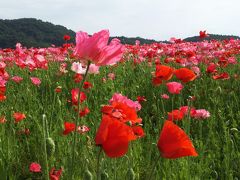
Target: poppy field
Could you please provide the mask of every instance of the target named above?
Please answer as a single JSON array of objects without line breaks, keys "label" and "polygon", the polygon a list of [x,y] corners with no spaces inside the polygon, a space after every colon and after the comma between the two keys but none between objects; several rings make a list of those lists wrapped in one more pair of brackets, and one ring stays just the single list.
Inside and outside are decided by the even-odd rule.
[{"label": "poppy field", "polygon": [[61,180],[88,180],[95,179],[99,180],[112,179],[116,180],[169,179],[232,179],[236,180],[240,178],[240,64],[240,40],[232,39],[221,41],[214,40],[208,41],[203,39],[207,36],[206,31],[200,31],[199,36],[203,41],[197,42],[185,42],[180,39],[172,38],[170,43],[140,44],[137,40],[135,45],[124,45],[117,39],[109,40],[109,30],[103,30],[90,36],[86,33],[81,31],[76,33],[76,44],[68,43],[70,36],[64,35],[65,44],[61,47],[52,46],[47,48],[26,48],[18,42],[15,49],[0,49],[0,179],[7,180]]}]

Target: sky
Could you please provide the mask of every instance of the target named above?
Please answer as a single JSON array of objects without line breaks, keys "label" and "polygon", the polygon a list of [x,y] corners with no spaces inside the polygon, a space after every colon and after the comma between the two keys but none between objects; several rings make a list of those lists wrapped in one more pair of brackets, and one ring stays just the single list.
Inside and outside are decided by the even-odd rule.
[{"label": "sky", "polygon": [[184,38],[198,35],[200,30],[205,30],[211,34],[236,35],[240,36],[240,0],[154,0],[0,0],[0,19],[36,18],[58,25],[62,25],[77,32],[81,30],[92,34],[103,29],[109,29],[111,36],[144,37],[143,38],[159,40],[168,40],[172,37],[180,38]]}]

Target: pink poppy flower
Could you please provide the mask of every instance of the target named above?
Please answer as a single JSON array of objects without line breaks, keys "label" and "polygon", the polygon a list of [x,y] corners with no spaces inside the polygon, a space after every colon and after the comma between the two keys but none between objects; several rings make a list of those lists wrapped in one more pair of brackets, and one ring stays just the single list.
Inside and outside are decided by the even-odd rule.
[{"label": "pink poppy flower", "polygon": [[114,73],[110,73],[106,76],[108,76],[108,79],[113,80],[115,79],[115,74]]},{"label": "pink poppy flower", "polygon": [[23,78],[18,76],[14,76],[10,79],[17,83],[20,83],[23,79]]},{"label": "pink poppy flower", "polygon": [[5,79],[0,76],[0,87],[5,87],[7,82]]},{"label": "pink poppy flower", "polygon": [[203,109],[199,109],[197,110],[196,110],[194,114],[192,116],[197,119],[205,119],[211,116],[210,115],[210,114],[207,110]]},{"label": "pink poppy flower", "polygon": [[231,64],[237,64],[237,61],[235,57],[229,57],[228,59],[228,63]]},{"label": "pink poppy flower", "polygon": [[86,72],[86,68],[83,68],[81,63],[77,62],[73,62],[71,68],[71,70],[78,74],[85,74]]},{"label": "pink poppy flower", "polygon": [[200,76],[201,72],[199,67],[195,66],[191,67],[191,71],[192,69],[196,75],[199,76]]},{"label": "pink poppy flower", "polygon": [[166,94],[162,94],[161,97],[163,99],[169,99],[169,96]]},{"label": "pink poppy flower", "polygon": [[140,45],[140,41],[138,40],[136,40],[135,43],[136,46],[139,46]]},{"label": "pink poppy flower", "polygon": [[0,124],[3,124],[7,122],[6,118],[4,117],[6,116],[0,116]]},{"label": "pink poppy flower", "polygon": [[32,163],[31,163],[29,168],[30,172],[41,172],[41,168],[40,164],[39,164],[35,162],[34,162]]},{"label": "pink poppy flower", "polygon": [[94,64],[90,64],[89,70],[89,74],[99,74],[99,66],[98,66]]},{"label": "pink poppy flower", "polygon": [[118,102],[123,103],[130,107],[135,109],[137,111],[141,110],[141,104],[137,101],[131,101],[133,100],[126,98],[128,97],[121,95],[123,94],[117,93],[115,93],[109,101],[110,104],[114,102]]},{"label": "pink poppy flower", "polygon": [[41,80],[38,78],[36,77],[32,77],[30,78],[31,80],[34,85],[39,86],[41,84]]},{"label": "pink poppy flower", "polygon": [[67,69],[67,63],[61,63],[59,69],[60,72],[64,74],[65,74],[69,71],[65,70]]},{"label": "pink poppy flower", "polygon": [[0,69],[5,69],[6,65],[4,62],[0,62]]},{"label": "pink poppy flower", "polygon": [[116,63],[121,60],[124,51],[124,47],[120,42],[118,39],[113,39],[108,46],[109,35],[109,31],[107,30],[103,30],[99,32],[94,34],[90,37],[89,37],[87,33],[81,31],[76,33],[76,47],[74,53],[74,55],[81,59],[81,60],[88,61],[88,60],[92,61],[95,65],[100,66],[117,64]]},{"label": "pink poppy flower", "polygon": [[175,82],[170,82],[166,84],[167,88],[169,92],[169,93],[174,94],[180,94],[180,92],[183,88],[183,85],[181,83]]}]

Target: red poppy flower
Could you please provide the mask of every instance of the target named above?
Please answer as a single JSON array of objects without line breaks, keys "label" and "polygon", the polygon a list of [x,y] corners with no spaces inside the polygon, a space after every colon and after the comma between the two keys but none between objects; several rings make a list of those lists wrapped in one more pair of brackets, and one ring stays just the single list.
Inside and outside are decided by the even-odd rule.
[{"label": "red poppy flower", "polygon": [[51,180],[60,180],[60,176],[62,175],[62,171],[63,171],[61,167],[59,170],[57,170],[54,168],[53,167],[50,171],[49,175],[50,179]]},{"label": "red poppy flower", "polygon": [[141,103],[145,101],[147,101],[145,97],[146,96],[137,96],[137,100],[140,104]]},{"label": "red poppy flower", "polygon": [[15,123],[17,123],[21,121],[26,118],[26,117],[24,113],[16,112],[13,114],[13,118],[15,119]]},{"label": "red poppy flower", "polygon": [[96,135],[95,140],[96,144],[102,146],[102,148],[108,157],[112,158],[116,157],[120,157],[126,154],[128,150],[129,141],[137,139],[133,132],[131,127],[115,119],[113,119],[109,116],[104,114],[99,128]]},{"label": "red poppy flower", "polygon": [[[190,114],[191,117],[196,113],[196,109],[195,108],[191,108],[189,109],[189,107],[188,106],[182,106],[182,107],[181,106],[179,110],[185,115],[188,115],[188,111]],[[189,111],[190,111],[190,112]]]},{"label": "red poppy flower", "polygon": [[226,67],[228,64],[227,58],[226,60],[225,57],[220,57],[217,64],[222,67]]},{"label": "red poppy flower", "polygon": [[198,155],[191,141],[184,131],[172,122],[170,121],[165,121],[163,128],[161,132],[159,140],[157,145],[162,157],[170,159],[174,159],[183,157],[188,156],[198,156]]},{"label": "red poppy flower", "polygon": [[[78,98],[79,90],[80,89],[76,88],[71,90],[72,100],[72,104],[74,105],[78,105]],[[87,98],[87,97],[84,92],[80,92],[80,102],[82,102],[86,100]]]},{"label": "red poppy flower", "polygon": [[83,88],[86,89],[92,88],[93,86],[91,83],[86,81],[87,82],[84,82]]},{"label": "red poppy flower", "polygon": [[213,73],[217,71],[216,69],[217,65],[213,63],[210,63],[207,68],[206,72],[209,73]]},{"label": "red poppy flower", "polygon": [[89,112],[90,114],[90,110],[86,107],[85,108],[81,110],[79,114],[80,116],[81,117],[82,117],[88,114]]},{"label": "red poppy flower", "polygon": [[112,102],[112,105],[107,105],[102,107],[102,111],[103,113],[108,115],[112,117],[113,118],[115,118],[124,123],[129,122],[132,124],[141,123],[142,121],[142,120],[140,117],[139,119],[135,109],[128,106],[124,103],[116,102]]},{"label": "red poppy flower", "polygon": [[229,79],[230,77],[228,73],[226,72],[223,73],[214,75],[211,77],[215,80],[220,79]]},{"label": "red poppy flower", "polygon": [[72,132],[73,131],[75,131],[76,125],[73,123],[68,122],[64,122],[64,129],[65,127],[63,134],[64,135],[66,135]]},{"label": "red poppy flower", "polygon": [[61,86],[57,86],[55,89],[55,92],[58,93],[62,92],[62,87]]},{"label": "red poppy flower", "polygon": [[174,73],[176,77],[180,80],[185,83],[192,81],[197,77],[195,73],[191,70],[187,68],[182,68],[175,70],[175,71]]},{"label": "red poppy flower", "polygon": [[78,83],[82,81],[83,77],[81,74],[77,73],[76,73],[73,78],[75,83]]},{"label": "red poppy flower", "polygon": [[157,86],[161,84],[162,84],[162,80],[161,79],[157,77],[153,77],[152,80],[153,85]]},{"label": "red poppy flower", "polygon": [[145,134],[143,128],[140,126],[133,126],[132,129],[134,133],[137,137],[141,137],[145,136]]},{"label": "red poppy flower", "polygon": [[162,83],[163,80],[167,81],[167,80],[171,79],[174,71],[174,69],[168,66],[162,65],[156,65],[155,77],[153,79],[153,83],[154,85],[158,85]]},{"label": "red poppy flower", "polygon": [[1,86],[3,87],[0,87],[0,95],[4,95],[6,91],[6,87],[5,86]]},{"label": "red poppy flower", "polygon": [[157,65],[156,68],[155,77],[158,77],[162,79],[162,80],[166,80],[166,81],[170,79],[171,79],[172,75],[173,75],[174,69],[168,66],[162,65]]},{"label": "red poppy flower", "polygon": [[206,32],[207,31],[200,31],[199,34],[200,39],[201,38],[205,38],[209,36]]},{"label": "red poppy flower", "polygon": [[174,120],[178,121],[183,119],[184,117],[184,113],[182,111],[178,110],[173,110],[173,111],[168,113],[168,120],[173,121]]},{"label": "red poppy flower", "polygon": [[63,39],[66,41],[69,41],[71,37],[68,35],[64,35]]},{"label": "red poppy flower", "polygon": [[1,102],[5,100],[6,100],[6,96],[5,95],[1,95],[0,93],[0,102]]}]

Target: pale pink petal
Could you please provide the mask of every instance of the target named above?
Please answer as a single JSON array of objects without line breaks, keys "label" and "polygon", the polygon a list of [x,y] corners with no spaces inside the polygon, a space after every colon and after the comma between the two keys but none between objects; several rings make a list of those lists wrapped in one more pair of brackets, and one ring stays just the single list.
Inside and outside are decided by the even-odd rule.
[{"label": "pale pink petal", "polygon": [[97,66],[94,64],[90,64],[89,70],[89,74],[99,74],[99,66]]},{"label": "pale pink petal", "polygon": [[32,77],[30,78],[31,80],[34,85],[39,86],[41,84],[41,80],[38,78],[36,77]]},{"label": "pale pink petal", "polygon": [[122,94],[119,93],[115,93],[109,101],[110,105],[112,102],[119,102],[127,104],[128,106],[133,108],[137,110],[136,111],[142,110],[141,109],[141,104],[137,101],[132,101],[132,100],[127,98],[127,97],[122,95]]},{"label": "pale pink petal", "polygon": [[14,76],[10,79],[17,83],[20,83],[23,79],[23,78],[18,76]]},{"label": "pale pink petal", "polygon": [[71,70],[78,74],[85,74],[86,72],[86,68],[83,68],[81,63],[77,62],[73,62],[71,68]]}]

